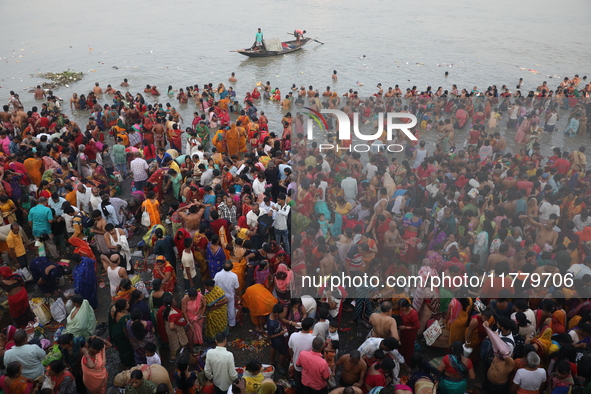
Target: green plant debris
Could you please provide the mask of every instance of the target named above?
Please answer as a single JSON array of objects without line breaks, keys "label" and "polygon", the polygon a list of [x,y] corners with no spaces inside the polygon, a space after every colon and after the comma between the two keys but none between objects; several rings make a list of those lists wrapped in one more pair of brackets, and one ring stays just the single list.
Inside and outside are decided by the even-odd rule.
[{"label": "green plant debris", "polygon": [[75,82],[79,81],[83,78],[84,74],[83,72],[79,72],[71,71],[69,68],[68,70],[58,73],[49,72],[45,73],[31,74],[32,77],[38,77],[46,79],[52,81],[51,83],[45,82],[42,85],[43,88],[52,88],[54,89]]}]

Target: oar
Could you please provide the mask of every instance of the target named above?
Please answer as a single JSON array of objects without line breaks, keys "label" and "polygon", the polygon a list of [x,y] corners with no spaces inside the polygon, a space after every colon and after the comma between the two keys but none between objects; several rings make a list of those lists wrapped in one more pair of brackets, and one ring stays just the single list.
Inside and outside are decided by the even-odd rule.
[{"label": "oar", "polygon": [[[318,43],[323,45],[324,43],[319,41],[316,39],[311,39],[314,41]],[[289,35],[295,35],[292,33],[285,33]]]}]

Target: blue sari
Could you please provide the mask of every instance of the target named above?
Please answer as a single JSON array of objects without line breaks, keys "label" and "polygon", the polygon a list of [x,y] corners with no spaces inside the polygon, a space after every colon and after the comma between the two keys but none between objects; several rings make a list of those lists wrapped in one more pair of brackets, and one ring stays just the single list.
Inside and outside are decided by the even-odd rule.
[{"label": "blue sari", "polygon": [[211,247],[211,243],[208,243],[206,250],[206,254],[207,260],[210,276],[210,278],[214,278],[216,273],[221,272],[222,266],[226,260],[226,256],[221,245],[217,252],[213,253]]},{"label": "blue sari", "polygon": [[94,309],[98,309],[97,284],[97,278],[95,272],[95,260],[83,256],[80,263],[72,271],[76,293],[80,295],[89,302],[90,306]]},{"label": "blue sari", "polygon": [[[39,257],[32,260],[29,266],[33,278],[40,290],[44,293],[53,294],[58,288],[59,280],[63,275],[61,268],[55,264],[54,264],[46,257]],[[54,265],[54,267],[47,273],[45,272],[47,267]],[[45,282],[42,284],[37,283],[41,278]]]}]

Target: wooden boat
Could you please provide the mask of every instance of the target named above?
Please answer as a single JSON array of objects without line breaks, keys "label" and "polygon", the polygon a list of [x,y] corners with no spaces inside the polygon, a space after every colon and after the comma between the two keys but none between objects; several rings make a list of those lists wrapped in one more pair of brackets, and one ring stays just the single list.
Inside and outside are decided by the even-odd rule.
[{"label": "wooden boat", "polygon": [[246,49],[237,50],[237,52],[245,56],[252,57],[265,57],[281,55],[289,53],[294,52],[301,49],[301,48],[314,39],[310,38],[305,38],[298,43],[297,44],[296,40],[281,42],[281,50],[254,49],[253,50],[254,46],[250,48]]}]

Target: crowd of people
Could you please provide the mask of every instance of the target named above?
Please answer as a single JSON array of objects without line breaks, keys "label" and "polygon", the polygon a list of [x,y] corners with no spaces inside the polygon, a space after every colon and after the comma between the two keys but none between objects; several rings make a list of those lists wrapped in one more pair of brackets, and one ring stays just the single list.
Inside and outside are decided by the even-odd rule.
[{"label": "crowd of people", "polygon": [[[591,87],[576,75],[553,90],[545,83],[526,95],[492,86],[483,92],[453,89],[379,88],[374,95],[364,100],[352,89],[343,95],[293,85],[287,94],[262,82],[240,100],[231,86],[207,84],[165,93],[183,109],[193,101],[197,108],[188,128],[181,114],[153,85],[132,96],[126,79],[118,89],[96,83],[91,93],[70,98],[71,112],[89,117],[86,126],[65,115],[62,100],[38,87],[33,96],[41,104],[26,112],[20,98],[14,92],[0,116],[0,208],[5,225],[0,228],[0,246],[9,258],[0,271],[12,323],[0,332],[0,351],[5,369],[0,386],[7,393],[99,393],[123,391],[127,393],[305,393],[460,394],[466,391],[534,393],[546,388],[556,394],[589,387],[591,360],[586,350],[591,339],[591,218],[588,211],[591,170],[586,169],[585,145],[571,152],[556,147],[549,157],[537,140],[565,125],[565,136],[590,133]],[[304,106],[316,112],[324,108],[340,109],[352,118],[357,111],[364,124],[377,126],[379,112],[409,112],[419,119],[413,142],[401,132],[394,137],[406,149],[392,158],[378,146],[386,143],[385,136],[374,141],[368,154],[347,150],[354,141],[337,141],[342,150],[320,151],[319,142],[334,142],[336,117],[326,116],[327,133],[312,141],[306,140]],[[34,282],[36,292],[60,301],[67,271],[71,270],[75,291],[62,295],[69,298],[65,329],[54,337],[55,345],[30,336],[31,323],[40,315],[27,290],[27,282]],[[367,286],[303,289],[300,282],[305,275],[328,277],[344,272],[353,278],[368,274],[382,278],[417,275],[425,280],[417,288]],[[246,312],[251,318],[254,336],[269,341],[271,353],[238,369],[227,340]],[[444,274],[450,277],[483,277],[483,287],[430,286],[429,278]],[[271,130],[269,119],[260,108],[266,100],[279,102],[284,113],[279,130]],[[422,340],[425,331],[434,332],[447,355],[427,363],[428,345]],[[115,348],[124,369],[108,388],[107,349]],[[351,328],[368,336],[358,348],[344,352],[339,339]],[[111,303],[106,316],[98,316],[100,292],[108,292]],[[551,277],[551,285],[536,283],[536,277]],[[429,151],[426,140],[437,140],[435,150]],[[177,368],[171,375],[161,364]],[[148,266],[151,278],[142,277]]]}]

